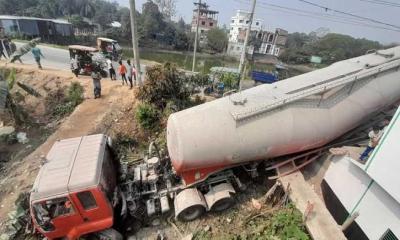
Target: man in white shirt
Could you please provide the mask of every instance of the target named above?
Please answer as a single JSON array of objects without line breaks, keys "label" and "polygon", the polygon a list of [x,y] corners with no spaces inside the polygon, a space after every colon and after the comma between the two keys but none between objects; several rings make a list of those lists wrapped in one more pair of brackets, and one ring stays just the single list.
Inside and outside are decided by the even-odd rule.
[{"label": "man in white shirt", "polygon": [[133,73],[132,70],[133,72],[133,68],[131,64],[131,62],[128,58],[127,63],[127,77],[130,84],[130,89],[134,88],[133,87],[132,77]]},{"label": "man in white shirt", "polygon": [[114,68],[113,67],[112,61],[109,59],[107,59],[107,68],[108,66],[109,73],[111,80],[116,80],[116,73]]},{"label": "man in white shirt", "polygon": [[378,126],[374,126],[372,131],[370,131],[368,135],[370,140],[366,148],[362,154],[361,155],[359,159],[362,163],[366,163],[366,159],[369,155],[374,149],[378,144],[383,132],[381,131],[380,130]]}]

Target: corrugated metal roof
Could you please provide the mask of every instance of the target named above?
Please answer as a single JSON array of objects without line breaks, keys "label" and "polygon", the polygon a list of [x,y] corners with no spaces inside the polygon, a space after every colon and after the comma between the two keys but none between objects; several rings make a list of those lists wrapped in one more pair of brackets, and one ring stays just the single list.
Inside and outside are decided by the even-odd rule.
[{"label": "corrugated metal roof", "polygon": [[31,195],[31,200],[42,199],[57,195],[64,194],[70,191],[74,191],[85,188],[97,185],[99,182],[100,175],[106,141],[106,136],[101,134],[93,135],[62,140],[55,143],[49,152],[46,158],[48,162],[44,165],[42,167],[35,181]]},{"label": "corrugated metal roof", "polygon": [[67,20],[61,19],[48,19],[32,17],[20,16],[4,15],[0,15],[0,20],[34,20],[49,21],[60,24],[65,24],[72,25]]},{"label": "corrugated metal roof", "polygon": [[99,51],[95,48],[86,46],[78,45],[71,45],[67,47],[70,49],[75,49],[84,51],[93,52]]}]

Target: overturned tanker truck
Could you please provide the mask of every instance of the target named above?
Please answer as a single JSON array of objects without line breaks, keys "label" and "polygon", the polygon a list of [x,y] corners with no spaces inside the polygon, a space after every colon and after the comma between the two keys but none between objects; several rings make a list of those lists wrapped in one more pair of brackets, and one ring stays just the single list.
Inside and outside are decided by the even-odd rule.
[{"label": "overturned tanker truck", "polygon": [[242,168],[251,176],[255,176],[257,164],[270,159],[322,146],[357,126],[365,118],[400,99],[400,46],[335,63],[328,67],[268,85],[262,85],[173,114],[169,117],[167,129],[168,154],[158,150],[155,144],[150,145],[147,157],[143,161],[132,163],[121,163],[113,158],[111,143],[105,135],[95,135],[57,141],[47,156],[47,161],[41,169],[32,190],[30,201],[32,219],[36,229],[50,239],[74,239],[87,234],[98,234],[103,239],[120,239],[121,235],[117,231],[130,231],[135,223],[146,222],[150,225],[153,218],[174,213],[176,218],[185,221],[194,220],[208,211],[221,211],[230,207],[234,202],[233,195],[244,186],[233,170],[236,166]]}]

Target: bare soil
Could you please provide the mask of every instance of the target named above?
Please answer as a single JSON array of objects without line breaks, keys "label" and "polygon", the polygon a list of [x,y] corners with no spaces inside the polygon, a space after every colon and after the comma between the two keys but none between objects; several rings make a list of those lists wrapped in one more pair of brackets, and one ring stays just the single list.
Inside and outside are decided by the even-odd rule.
[{"label": "bare soil", "polygon": [[[37,70],[33,67],[28,65],[20,65],[8,64],[7,67],[15,67],[17,70],[17,80],[30,85],[44,97],[45,97],[50,90],[59,88],[74,81],[79,81],[85,90],[85,100],[74,111],[71,115],[49,127],[54,127],[54,132],[49,136],[42,132],[35,134],[28,132],[28,138],[34,142],[42,137],[43,144],[37,147],[31,142],[24,147],[29,148],[31,153],[25,157],[18,157],[7,163],[6,171],[0,173],[0,232],[4,231],[4,223],[7,217],[7,213],[13,210],[15,200],[21,192],[29,191],[40,167],[41,161],[45,156],[55,141],[61,139],[80,136],[98,132],[97,126],[101,125],[106,116],[112,116],[117,115],[132,106],[135,101],[133,91],[126,86],[122,86],[120,81],[111,81],[107,79],[102,81],[102,98],[98,99],[93,99],[92,81],[89,77],[81,76],[77,80],[69,71],[51,70]],[[43,98],[37,100],[32,96],[26,96],[23,105],[38,123],[47,123],[49,118],[46,114]],[[26,150],[16,147],[10,150],[15,155]]]}]

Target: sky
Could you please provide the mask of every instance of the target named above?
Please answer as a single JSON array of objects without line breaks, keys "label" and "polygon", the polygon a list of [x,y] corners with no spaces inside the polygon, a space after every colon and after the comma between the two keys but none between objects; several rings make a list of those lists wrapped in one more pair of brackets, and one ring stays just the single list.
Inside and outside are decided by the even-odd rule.
[{"label": "sky", "polygon": [[[365,38],[378,41],[385,44],[396,42],[400,44],[400,0],[387,0],[399,4],[391,6],[375,4],[365,0],[307,0],[314,3],[333,9],[376,20],[390,24],[399,26],[398,31],[387,30],[381,28],[389,28],[393,29],[393,27],[387,26],[364,20],[357,19],[330,11],[325,12],[325,10],[305,3],[298,0],[257,0],[255,17],[263,20],[263,30],[273,30],[276,28],[282,28],[292,32],[303,32],[308,33],[322,27],[329,28],[331,32],[346,34],[359,38]],[[230,19],[239,9],[250,11],[251,5],[251,0],[204,0],[210,7],[210,9],[219,11],[218,21],[219,26],[226,24],[229,28]],[[184,21],[190,24],[194,6],[192,0],[177,0],[177,12],[175,18],[183,17]],[[136,9],[141,12],[143,3],[148,0],[136,0]],[[129,6],[129,0],[116,0],[121,6]]]}]

